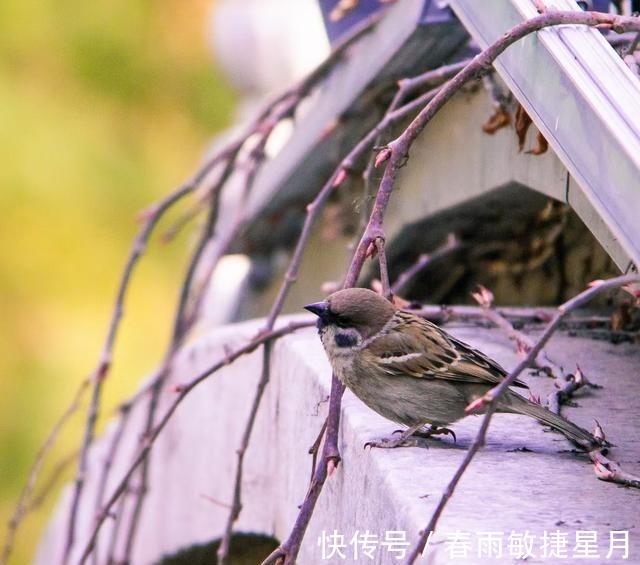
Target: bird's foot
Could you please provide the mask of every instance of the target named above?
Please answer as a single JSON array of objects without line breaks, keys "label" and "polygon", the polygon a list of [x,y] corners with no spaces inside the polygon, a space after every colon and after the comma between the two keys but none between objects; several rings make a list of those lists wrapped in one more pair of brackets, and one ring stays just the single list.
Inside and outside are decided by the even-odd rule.
[{"label": "bird's foot", "polygon": [[426,444],[418,437],[405,437],[404,434],[396,438],[384,438],[369,441],[364,444],[364,448],[380,448],[391,449],[399,447],[424,447]]},{"label": "bird's foot", "polygon": [[383,438],[379,440],[373,440],[365,443],[364,448],[371,447],[387,448],[424,446],[425,445],[421,440],[422,438],[415,436],[415,432],[421,428],[421,425],[417,425],[402,431],[397,429],[393,434],[400,433],[400,436],[396,438]]},{"label": "bird's foot", "polygon": [[457,438],[455,432],[448,428],[431,425],[425,430],[418,430],[413,433],[413,436],[426,439],[432,437],[436,435],[451,435],[455,443],[457,443]]}]

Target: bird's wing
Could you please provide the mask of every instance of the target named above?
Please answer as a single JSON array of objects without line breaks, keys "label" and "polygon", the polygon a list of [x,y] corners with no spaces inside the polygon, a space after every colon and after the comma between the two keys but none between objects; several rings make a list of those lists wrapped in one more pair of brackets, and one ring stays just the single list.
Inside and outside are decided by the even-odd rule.
[{"label": "bird's wing", "polygon": [[[408,312],[398,311],[394,316],[394,322],[388,326],[388,331],[373,340],[368,347],[369,353],[375,356],[387,374],[412,376],[417,378],[440,379],[477,384],[496,385],[504,379],[507,373],[503,368],[484,354],[450,335],[431,323]],[[528,388],[522,381],[516,380],[512,385]]]}]

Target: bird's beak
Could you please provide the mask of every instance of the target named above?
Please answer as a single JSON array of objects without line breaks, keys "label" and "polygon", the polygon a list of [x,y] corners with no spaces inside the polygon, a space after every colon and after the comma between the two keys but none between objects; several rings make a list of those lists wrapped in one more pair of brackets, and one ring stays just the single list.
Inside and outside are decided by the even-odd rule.
[{"label": "bird's beak", "polygon": [[324,301],[314,303],[303,306],[305,307],[303,308],[311,312],[322,319],[327,312],[329,307],[328,302]]}]

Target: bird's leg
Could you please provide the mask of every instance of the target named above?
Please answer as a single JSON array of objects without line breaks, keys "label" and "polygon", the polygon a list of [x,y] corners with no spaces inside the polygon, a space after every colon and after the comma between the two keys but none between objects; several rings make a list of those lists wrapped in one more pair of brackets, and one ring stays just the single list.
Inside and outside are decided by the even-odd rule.
[{"label": "bird's leg", "polygon": [[415,426],[410,427],[405,430],[396,438],[385,438],[370,441],[364,444],[364,448],[371,447],[385,448],[408,447],[415,447],[419,445],[425,445],[418,442],[419,438],[414,435],[419,430],[425,425],[421,423]]},{"label": "bird's leg", "polygon": [[438,426],[434,424],[429,424],[429,428],[423,431],[420,429],[416,430],[413,434],[413,436],[421,438],[429,438],[436,435],[451,435],[455,443],[457,443],[457,439],[456,435],[454,431],[446,427],[442,426]]}]

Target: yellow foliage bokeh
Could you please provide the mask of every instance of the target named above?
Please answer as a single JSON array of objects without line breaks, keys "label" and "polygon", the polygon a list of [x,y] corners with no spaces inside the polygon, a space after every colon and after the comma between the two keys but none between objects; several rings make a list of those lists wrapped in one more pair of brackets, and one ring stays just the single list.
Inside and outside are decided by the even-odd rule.
[{"label": "yellow foliage bokeh", "polygon": [[[209,140],[230,121],[234,95],[215,67],[206,47],[206,20],[211,3],[204,0],[98,0],[94,2],[24,0],[0,3],[0,178],[0,314],[0,520],[6,525],[36,451],[83,378],[93,369],[105,335],[120,272],[137,229],[135,213],[179,184],[195,169]],[[140,379],[158,362],[168,339],[180,275],[191,241],[184,234],[167,246],[155,237],[134,279],[112,369],[106,388],[102,425],[119,399],[134,390]],[[12,563],[29,562],[58,491],[20,527]],[[84,422],[77,415],[63,435],[42,474],[44,481],[56,462],[76,449]],[[73,469],[68,469],[63,479],[71,478]]]}]

